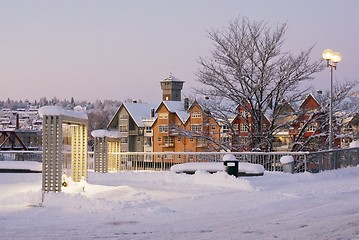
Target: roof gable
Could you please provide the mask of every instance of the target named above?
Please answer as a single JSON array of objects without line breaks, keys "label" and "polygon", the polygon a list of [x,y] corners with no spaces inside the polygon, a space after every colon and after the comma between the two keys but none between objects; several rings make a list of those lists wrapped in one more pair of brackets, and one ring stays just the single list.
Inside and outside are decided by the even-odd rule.
[{"label": "roof gable", "polygon": [[142,103],[122,103],[111,120],[107,127],[108,128],[117,126],[118,122],[118,116],[122,109],[125,108],[128,113],[134,121],[138,127],[144,127],[144,124],[142,120],[151,118],[151,109],[156,109],[156,105],[152,104]]},{"label": "roof gable", "polygon": [[184,108],[184,103],[180,101],[162,101],[161,103],[156,110],[157,113],[162,106],[163,106],[171,113],[175,113],[184,124],[190,116],[190,115]]},{"label": "roof gable", "polygon": [[144,127],[144,124],[142,120],[151,118],[151,109],[155,109],[157,107],[153,104],[141,103],[124,103],[124,106],[127,110],[129,114],[135,122],[138,127]]},{"label": "roof gable", "polygon": [[320,106],[319,102],[318,102],[312,94],[309,94],[299,107],[300,109],[305,110],[311,110],[318,109]]}]

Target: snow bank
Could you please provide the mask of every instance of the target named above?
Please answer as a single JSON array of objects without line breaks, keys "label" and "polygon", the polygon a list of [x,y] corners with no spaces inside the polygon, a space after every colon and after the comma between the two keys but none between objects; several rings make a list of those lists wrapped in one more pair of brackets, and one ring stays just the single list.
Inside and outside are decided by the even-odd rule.
[{"label": "snow bank", "polygon": [[[205,171],[211,173],[217,172],[225,170],[224,166],[222,162],[194,162],[192,163],[176,164],[171,167],[171,171],[178,173],[194,173],[197,171]],[[256,164],[240,162],[239,164],[238,162],[238,172],[240,172],[250,174],[260,174],[264,173],[264,168],[261,164]]]},{"label": "snow bank", "polygon": [[308,172],[295,174],[285,174],[281,172],[266,172],[265,176],[252,178],[235,178],[222,171],[212,174],[199,170],[193,175],[182,174],[166,171],[149,171],[106,173],[89,172],[89,182],[83,191],[81,183],[71,183],[60,193],[46,193],[41,204],[41,174],[0,174],[0,201],[1,239],[182,239],[345,239],[358,239],[358,211],[359,167],[352,167],[313,174]]},{"label": "snow bank", "polygon": [[240,162],[238,168],[239,172],[242,172],[250,174],[263,174],[264,172],[264,168],[263,166],[259,164],[255,164],[249,163]]},{"label": "snow bank", "polygon": [[223,163],[221,162],[195,162],[191,163],[186,163],[173,165],[170,170],[177,173],[190,172],[202,171],[213,172],[224,171]]},{"label": "snow bank", "polygon": [[0,161],[0,169],[21,169],[35,171],[41,171],[42,169],[42,164],[41,162],[27,161]]},{"label": "snow bank", "polygon": [[349,146],[351,148],[355,148],[359,147],[359,140],[357,140],[352,142],[351,142]]}]

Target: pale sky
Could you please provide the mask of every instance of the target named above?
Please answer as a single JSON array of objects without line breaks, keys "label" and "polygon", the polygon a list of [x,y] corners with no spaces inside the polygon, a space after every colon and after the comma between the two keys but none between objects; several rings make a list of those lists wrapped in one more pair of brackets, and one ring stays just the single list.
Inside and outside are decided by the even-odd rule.
[{"label": "pale sky", "polygon": [[[172,74],[179,79],[185,81],[183,94],[190,95],[194,86],[198,86],[195,74],[198,68],[197,60],[201,56],[208,56],[213,44],[207,37],[207,30],[223,28],[232,20],[241,15],[253,20],[265,20],[271,25],[287,22],[289,28],[286,35],[285,48],[295,53],[316,43],[312,58],[320,60],[322,51],[327,48],[341,52],[343,58],[335,72],[335,80],[359,79],[359,1],[355,0],[269,0],[159,0],[143,1],[133,0],[93,1],[89,0],[35,1],[0,0],[0,100],[12,99],[17,100],[49,98],[85,100],[108,99],[123,101],[127,98],[140,99],[146,102],[157,103],[161,101],[160,81]],[[311,84],[320,89],[329,89],[329,69],[324,69]]]}]

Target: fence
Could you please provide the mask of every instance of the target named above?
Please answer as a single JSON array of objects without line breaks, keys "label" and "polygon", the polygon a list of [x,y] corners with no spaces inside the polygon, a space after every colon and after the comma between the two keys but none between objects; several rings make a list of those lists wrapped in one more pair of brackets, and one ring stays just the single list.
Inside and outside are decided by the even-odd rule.
[{"label": "fence", "polygon": [[325,150],[327,151],[313,152],[309,153],[307,159],[307,170],[314,173],[327,170],[342,168],[359,165],[359,148],[344,148],[346,149]]},{"label": "fence", "polygon": [[[225,154],[229,152],[162,152],[158,153],[130,152],[126,153],[110,153],[111,159],[118,159],[112,161],[117,161],[118,171],[131,170],[169,170],[171,166],[181,163],[200,162],[220,162]],[[241,162],[248,162],[263,165],[266,170],[271,171],[282,171],[282,166],[280,162],[280,157],[287,155],[292,155],[297,165],[296,172],[305,171],[307,152],[272,152],[268,153],[260,152],[230,152]],[[112,163],[114,166],[116,163]]]},{"label": "fence", "polygon": [[[355,166],[359,164],[359,148],[347,148],[345,149],[338,149],[329,151],[313,152],[230,152],[241,162],[248,162],[263,165],[267,171],[282,171],[282,165],[280,161],[281,156],[290,155],[294,157],[294,168],[295,172],[305,172],[303,171],[315,172],[351,166]],[[112,171],[125,171],[148,170],[162,171],[169,170],[171,166],[181,163],[194,162],[219,162],[227,152],[127,152],[125,153],[109,153],[109,165],[118,167],[109,170]],[[42,151],[0,151],[0,161],[42,161]],[[63,169],[71,169],[71,152],[63,152]],[[88,152],[88,170],[94,170],[94,156],[93,152]]]}]

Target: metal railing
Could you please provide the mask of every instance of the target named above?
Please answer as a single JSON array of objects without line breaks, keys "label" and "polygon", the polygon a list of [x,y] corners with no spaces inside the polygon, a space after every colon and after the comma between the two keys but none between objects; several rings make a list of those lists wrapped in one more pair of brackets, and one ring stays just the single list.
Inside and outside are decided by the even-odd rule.
[{"label": "metal railing", "polygon": [[[281,157],[289,155],[294,157],[294,172],[301,172],[308,171],[313,173],[332,169],[342,168],[350,166],[355,166],[359,164],[359,148],[347,148],[345,149],[337,149],[329,151],[313,152],[230,152],[241,162],[245,162],[263,165],[266,171],[282,171],[282,165],[280,161]],[[109,166],[117,166],[109,171],[130,171],[147,170],[162,171],[169,170],[174,164],[193,162],[220,162],[225,154],[229,152],[127,152],[123,153],[108,153]],[[42,151],[0,151],[0,161],[33,161],[42,162]],[[71,152],[67,151],[63,153],[63,169],[71,169]],[[94,152],[88,152],[88,170],[94,170]]]},{"label": "metal railing", "polygon": [[0,151],[0,161],[31,161],[42,162],[42,151]]},{"label": "metal railing", "polygon": [[353,166],[357,166],[359,163],[359,148],[345,148],[343,149],[339,149],[329,150],[317,152],[312,152],[308,154],[307,163],[307,171],[313,172],[313,173],[322,171],[335,169],[348,167]]}]

